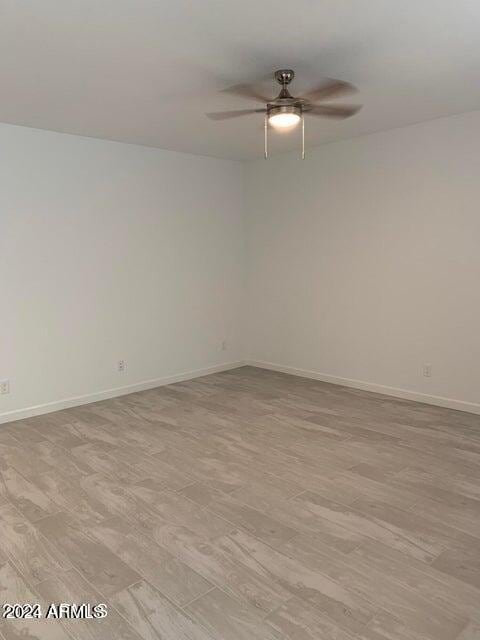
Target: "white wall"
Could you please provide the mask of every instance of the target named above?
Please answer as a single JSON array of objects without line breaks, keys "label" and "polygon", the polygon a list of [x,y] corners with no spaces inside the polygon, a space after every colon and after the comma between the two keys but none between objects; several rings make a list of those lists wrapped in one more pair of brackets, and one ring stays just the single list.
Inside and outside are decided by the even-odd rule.
[{"label": "white wall", "polygon": [[[238,163],[0,124],[0,379],[10,379],[11,394],[0,396],[0,420],[6,421],[8,412],[179,374],[239,360],[243,355],[242,332],[244,238],[242,216],[242,170]],[[115,371],[118,359],[127,360],[126,374]],[[227,351],[220,350],[223,339],[227,339]]]},{"label": "white wall", "polygon": [[[106,391],[235,363],[243,359],[357,385],[480,412],[480,111],[310,149],[305,163],[294,153],[246,164],[245,175],[237,163],[0,124],[0,379],[11,379],[11,394],[0,396],[0,422],[21,416],[30,408],[75,398],[94,399]],[[422,377],[422,363],[432,363],[432,378]],[[115,371],[118,359],[127,360],[126,374]],[[247,322],[246,350],[244,343],[244,309]],[[244,276],[248,279],[248,296],[244,298]],[[229,349],[220,350],[225,338]]]},{"label": "white wall", "polygon": [[[357,386],[381,390],[380,384],[406,391],[405,397],[441,396],[432,400],[441,404],[446,397],[461,402],[450,405],[480,411],[480,111],[309,149],[304,163],[295,153],[249,163],[246,174],[248,233],[250,359],[288,368],[296,368],[324,378],[353,379]],[[422,377],[422,363],[432,364],[432,378]]]}]

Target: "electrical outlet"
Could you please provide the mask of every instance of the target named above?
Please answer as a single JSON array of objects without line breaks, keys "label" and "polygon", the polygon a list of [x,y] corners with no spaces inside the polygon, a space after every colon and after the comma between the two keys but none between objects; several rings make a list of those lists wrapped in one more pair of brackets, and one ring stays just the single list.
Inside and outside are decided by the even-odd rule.
[{"label": "electrical outlet", "polygon": [[126,361],[124,360],[119,360],[117,364],[117,368],[118,372],[122,373],[126,371]]},{"label": "electrical outlet", "polygon": [[221,344],[221,350],[223,351],[227,350],[227,341],[225,340],[223,340]]},{"label": "electrical outlet", "polygon": [[423,372],[423,376],[426,377],[431,377],[432,375],[432,365],[430,364],[423,364],[422,370]]},{"label": "electrical outlet", "polygon": [[8,379],[6,379],[0,381],[0,394],[9,394],[10,392],[10,383]]}]

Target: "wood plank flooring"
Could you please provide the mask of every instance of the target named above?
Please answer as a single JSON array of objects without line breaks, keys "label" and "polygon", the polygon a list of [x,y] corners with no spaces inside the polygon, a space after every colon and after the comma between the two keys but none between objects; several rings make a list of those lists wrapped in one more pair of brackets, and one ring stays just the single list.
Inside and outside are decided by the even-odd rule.
[{"label": "wood plank flooring", "polygon": [[1,640],[24,638],[57,640],[480,640],[480,417],[248,367],[0,426],[0,593],[2,602],[106,602],[110,614],[103,620],[0,621]]}]

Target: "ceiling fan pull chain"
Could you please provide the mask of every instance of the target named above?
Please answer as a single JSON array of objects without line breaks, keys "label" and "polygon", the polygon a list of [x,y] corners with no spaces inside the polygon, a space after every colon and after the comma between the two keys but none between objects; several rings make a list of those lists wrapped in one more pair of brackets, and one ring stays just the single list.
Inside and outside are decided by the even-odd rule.
[{"label": "ceiling fan pull chain", "polygon": [[302,154],[301,156],[303,161],[305,158],[305,121],[304,114],[302,111]]},{"label": "ceiling fan pull chain", "polygon": [[267,159],[268,157],[268,115],[269,114],[265,113],[264,124],[264,158]]}]

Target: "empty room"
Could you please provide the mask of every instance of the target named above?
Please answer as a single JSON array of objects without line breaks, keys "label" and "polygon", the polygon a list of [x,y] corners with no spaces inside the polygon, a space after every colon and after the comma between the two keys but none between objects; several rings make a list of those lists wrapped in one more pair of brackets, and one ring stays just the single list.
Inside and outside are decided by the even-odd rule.
[{"label": "empty room", "polygon": [[0,640],[480,640],[480,12],[474,0],[298,0],[294,2],[211,0],[45,0],[41,2],[4,0],[0,14]]}]

